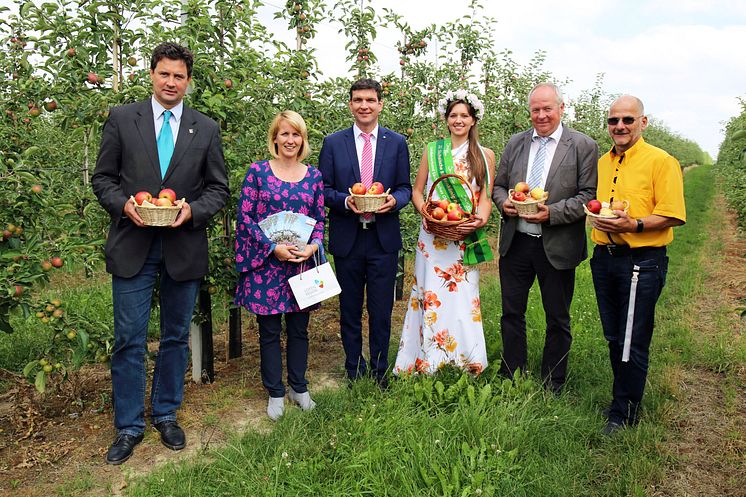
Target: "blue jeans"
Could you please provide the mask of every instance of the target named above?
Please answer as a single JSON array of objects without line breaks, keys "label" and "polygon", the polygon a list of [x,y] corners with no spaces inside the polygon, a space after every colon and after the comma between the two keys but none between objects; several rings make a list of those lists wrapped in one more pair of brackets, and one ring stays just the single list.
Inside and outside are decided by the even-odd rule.
[{"label": "blue jeans", "polygon": [[[609,355],[614,378],[612,390],[613,397],[608,420],[619,423],[633,425],[639,421],[640,408],[647,376],[649,359],[649,349],[654,328],[655,306],[665,284],[668,264],[665,247],[654,247],[633,249],[626,255],[612,255],[602,246],[597,246],[590,262],[601,323],[609,348]],[[634,266],[639,268],[634,310],[629,361],[622,361],[628,315],[629,300]]]},{"label": "blue jeans", "polygon": [[147,331],[153,293],[157,278],[160,274],[160,343],[155,365],[151,393],[152,423],[176,419],[176,411],[182,403],[185,374],[188,362],[189,328],[201,280],[175,281],[168,274],[161,253],[161,240],[157,236],[153,241],[144,265],[138,274],[131,278],[112,277],[115,341],[111,361],[111,369],[113,389],[114,424],[120,434],[139,435],[145,430],[144,405],[146,382],[145,360]]}]

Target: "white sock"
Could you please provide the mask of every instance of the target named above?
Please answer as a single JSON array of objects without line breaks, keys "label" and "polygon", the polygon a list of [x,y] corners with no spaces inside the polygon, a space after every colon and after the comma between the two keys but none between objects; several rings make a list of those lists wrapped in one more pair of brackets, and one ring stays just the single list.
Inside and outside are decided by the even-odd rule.
[{"label": "white sock", "polygon": [[297,393],[290,387],[288,395],[289,399],[299,405],[301,409],[305,411],[315,409],[316,403],[311,399],[309,391],[302,393]]},{"label": "white sock", "polygon": [[284,397],[278,397],[280,398],[273,397],[269,397],[267,408],[267,413],[270,419],[274,421],[278,419],[283,415],[284,411]]}]

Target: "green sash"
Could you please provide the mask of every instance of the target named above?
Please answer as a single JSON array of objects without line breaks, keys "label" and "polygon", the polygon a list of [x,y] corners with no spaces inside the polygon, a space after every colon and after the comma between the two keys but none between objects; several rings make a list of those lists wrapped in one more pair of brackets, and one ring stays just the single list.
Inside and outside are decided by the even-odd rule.
[{"label": "green sash", "polygon": [[[455,170],[453,161],[451,140],[439,140],[428,144],[428,161],[430,177],[434,180],[445,174],[453,174]],[[465,239],[465,247],[463,259],[463,264],[472,265],[493,260],[494,257],[488,242],[485,229],[480,227]],[[465,212],[471,212],[472,208],[471,196],[466,186],[456,178],[447,178],[437,184],[436,188],[439,198],[447,199],[451,202],[457,203]],[[489,184],[489,177],[487,183]]]}]

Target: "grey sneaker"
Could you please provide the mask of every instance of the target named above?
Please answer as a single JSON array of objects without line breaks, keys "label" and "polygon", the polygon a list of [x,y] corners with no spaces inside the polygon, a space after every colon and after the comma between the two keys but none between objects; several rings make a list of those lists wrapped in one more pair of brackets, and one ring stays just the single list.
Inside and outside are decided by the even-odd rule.
[{"label": "grey sneaker", "polygon": [[315,408],[316,404],[311,398],[309,392],[297,393],[290,387],[288,395],[289,399],[299,405],[300,408],[305,411],[311,410]]},{"label": "grey sneaker", "polygon": [[284,397],[274,398],[276,397],[269,397],[267,408],[267,413],[269,418],[274,421],[278,419],[283,415],[284,411]]}]

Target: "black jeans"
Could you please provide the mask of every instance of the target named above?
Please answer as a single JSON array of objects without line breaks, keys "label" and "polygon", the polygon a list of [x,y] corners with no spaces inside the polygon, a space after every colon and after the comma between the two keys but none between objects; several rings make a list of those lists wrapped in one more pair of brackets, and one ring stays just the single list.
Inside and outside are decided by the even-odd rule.
[{"label": "black jeans", "polygon": [[[654,327],[655,306],[665,284],[668,264],[665,247],[656,247],[632,249],[625,254],[613,255],[603,246],[597,246],[590,262],[603,333],[609,345],[609,355],[614,378],[612,390],[613,398],[608,419],[614,422],[633,425],[638,422],[649,362],[649,349]],[[630,291],[636,273],[635,303],[632,318],[628,361],[624,361],[623,356],[628,318]]]},{"label": "black jeans", "polygon": [[574,291],[575,269],[559,270],[554,268],[548,260],[545,253],[542,239],[516,232],[508,253],[500,259],[499,271],[502,297],[501,331],[503,346],[501,373],[511,378],[517,369],[525,371],[527,360],[527,342],[525,317],[529,292],[534,280],[538,279],[546,321],[546,334],[542,360],[541,373],[543,381],[553,388],[561,388],[565,382],[569,353],[572,341],[569,310]]},{"label": "black jeans", "polygon": [[[280,339],[282,331],[282,313],[272,315],[256,315],[260,336],[261,376],[263,384],[271,397],[285,397],[285,387],[282,381],[282,355]],[[310,316],[309,312],[284,313],[287,333],[287,342],[286,353],[287,357],[288,383],[298,393],[306,392],[308,383],[305,377],[308,360],[308,334],[307,330]]]}]

